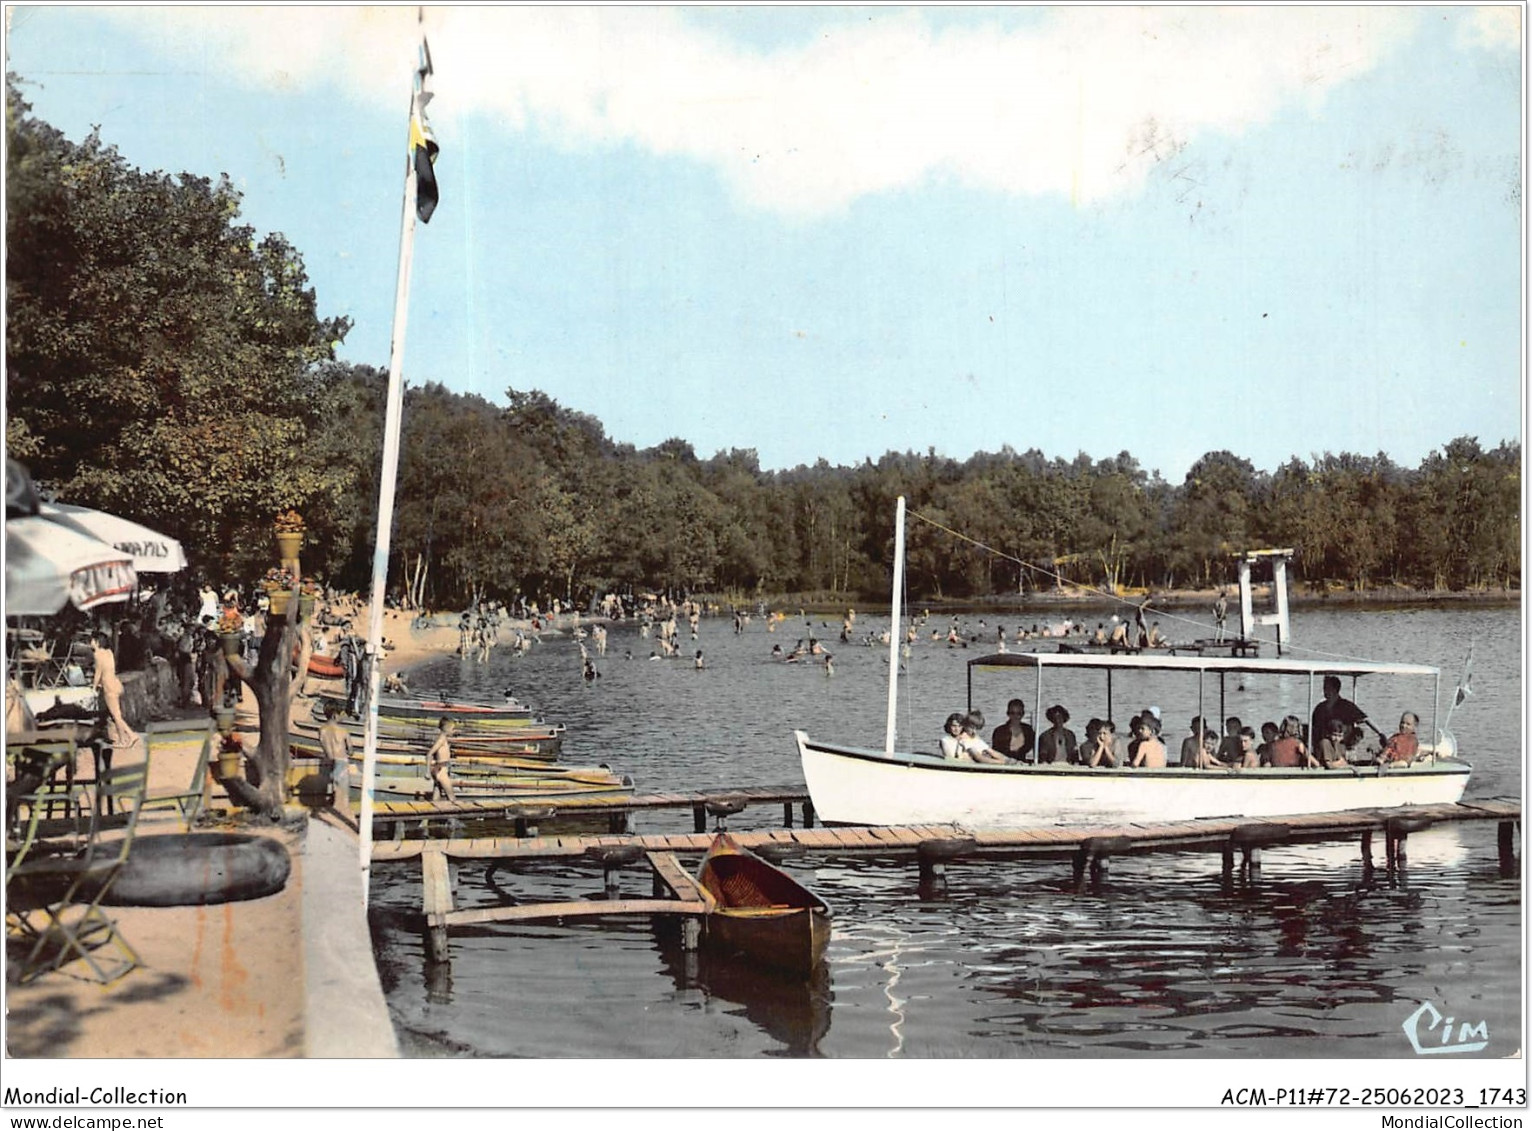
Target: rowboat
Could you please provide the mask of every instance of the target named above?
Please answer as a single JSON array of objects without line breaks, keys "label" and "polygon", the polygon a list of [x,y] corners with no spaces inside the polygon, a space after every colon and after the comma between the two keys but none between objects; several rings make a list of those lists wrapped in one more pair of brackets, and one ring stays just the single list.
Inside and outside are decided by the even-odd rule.
[{"label": "rowboat", "polygon": [[308,674],[317,678],[334,679],[343,679],[345,675],[343,665],[335,658],[324,655],[311,655],[308,664]]},{"label": "rowboat", "polygon": [[708,945],[730,953],[741,954],[760,964],[807,979],[822,960],[829,940],[831,912],[827,904],[780,869],[737,844],[727,833],[717,833],[698,872],[698,883],[715,901],[706,918],[705,937]]},{"label": "rowboat", "polygon": [[[559,749],[558,742],[511,736],[490,736],[454,734],[452,744],[455,752],[488,760],[521,761],[547,764],[556,761]],[[407,733],[390,732],[380,727],[376,749],[385,754],[423,756],[436,737],[436,729]],[[296,753],[316,755],[320,749],[319,726],[294,719],[289,728],[289,744]],[[342,724],[354,748],[359,750],[364,747],[364,732],[361,724]]]},{"label": "rowboat", "polygon": [[[529,722],[519,725],[480,726],[453,718],[457,725],[452,743],[495,753],[524,757],[557,758],[565,728],[559,724]],[[392,719],[379,717],[378,732],[380,740],[410,743],[432,742],[439,730],[439,721]],[[339,714],[335,719],[355,741],[363,741],[365,733],[365,720]],[[310,721],[298,720],[293,726],[303,729],[313,729],[327,722],[320,705],[316,703]]]},{"label": "rowboat", "polygon": [[[974,674],[984,670],[1004,672],[1011,682],[995,699],[1023,698],[1037,707],[1055,702],[1074,707],[1073,715],[1113,719],[1114,698],[1126,678],[1141,702],[1176,704],[1163,717],[1224,719],[1229,686],[1235,687],[1244,715],[1259,709],[1261,718],[1312,717],[1325,678],[1350,679],[1354,702],[1358,680],[1431,680],[1430,713],[1420,709],[1424,692],[1379,694],[1379,701],[1409,708],[1420,716],[1422,741],[1418,758],[1404,764],[1358,758],[1339,769],[1235,768],[1199,769],[1174,765],[1152,768],[1099,767],[1065,764],[988,764],[946,759],[937,751],[895,750],[896,655],[891,658],[887,733],[883,750],[816,741],[799,729],[794,736],[815,813],[827,822],[880,825],[958,824],[975,830],[1039,825],[1188,820],[1211,817],[1271,817],[1355,809],[1391,808],[1456,802],[1463,796],[1472,768],[1456,757],[1456,743],[1436,712],[1441,699],[1440,670],[1430,665],[1201,655],[1038,653],[999,653],[969,661],[969,703],[972,712]],[[896,531],[894,621],[898,624],[903,538],[903,499]],[[1061,686],[1045,686],[1045,675]]]},{"label": "rowboat", "polygon": [[[537,722],[535,712],[530,706],[508,699],[503,703],[495,704],[380,696],[377,704],[379,718],[434,725],[443,717],[450,717],[462,724],[491,725]],[[328,712],[344,715],[347,709],[346,696],[322,692],[317,698],[319,704]]]}]

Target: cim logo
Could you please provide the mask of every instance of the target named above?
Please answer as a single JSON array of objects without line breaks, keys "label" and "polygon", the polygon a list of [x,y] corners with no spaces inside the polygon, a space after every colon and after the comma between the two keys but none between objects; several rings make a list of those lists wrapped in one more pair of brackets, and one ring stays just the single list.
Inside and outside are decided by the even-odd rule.
[{"label": "cim logo", "polygon": [[[1430,1001],[1422,1003],[1403,1023],[1402,1027],[1416,1053],[1421,1055],[1467,1053],[1483,1050],[1490,1043],[1486,1021],[1471,1026],[1465,1022],[1461,1024],[1455,1041],[1453,1037],[1454,1017],[1445,1017]],[[1439,1035],[1434,1032],[1440,1027]]]}]

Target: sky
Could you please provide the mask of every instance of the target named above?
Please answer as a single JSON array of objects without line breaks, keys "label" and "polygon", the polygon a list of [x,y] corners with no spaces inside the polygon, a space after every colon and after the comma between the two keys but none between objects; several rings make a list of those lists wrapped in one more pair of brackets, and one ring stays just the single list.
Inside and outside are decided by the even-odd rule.
[{"label": "sky", "polygon": [[[1522,435],[1522,29],[1518,7],[872,8],[766,7],[426,8],[441,206],[417,233],[403,376],[504,402],[506,389],[538,389],[601,420],[612,438],[646,448],[678,435],[703,455],[754,448],[766,469],[930,449],[958,459],[1007,446],[1067,458],[1128,453],[1176,484],[1203,453],[1227,448],[1265,470],[1325,452],[1385,453],[1408,467],[1461,434],[1491,446]],[[8,7],[7,61],[37,115],[79,140],[94,126],[138,167],[230,178],[243,194],[243,218],[260,232],[282,231],[302,253],[323,314],[355,322],[338,355],[386,368],[392,327],[410,84],[418,33],[415,8],[220,8]]]}]

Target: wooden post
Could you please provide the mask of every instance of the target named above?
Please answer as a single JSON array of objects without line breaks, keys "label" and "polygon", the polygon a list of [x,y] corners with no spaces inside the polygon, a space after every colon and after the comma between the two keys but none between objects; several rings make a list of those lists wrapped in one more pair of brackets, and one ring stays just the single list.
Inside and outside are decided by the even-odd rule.
[{"label": "wooden post", "polygon": [[514,817],[513,824],[513,830],[515,838],[524,839],[536,834],[534,830],[530,827],[527,818],[523,816]]},{"label": "wooden post", "polygon": [[1498,823],[1497,838],[1498,857],[1500,869],[1503,875],[1509,875],[1514,871],[1515,863],[1514,838],[1515,821],[1503,821]]},{"label": "wooden post", "polygon": [[806,828],[813,828],[815,824],[815,811],[811,800],[802,803],[803,825]]},{"label": "wooden post", "polygon": [[1077,851],[1073,859],[1073,879],[1077,893],[1083,893],[1085,886],[1085,877],[1088,860],[1088,854],[1084,848]]},{"label": "wooden post", "polygon": [[1371,871],[1374,867],[1372,852],[1372,846],[1373,830],[1369,829],[1362,832],[1360,843],[1360,852],[1364,871]]},{"label": "wooden post", "polygon": [[681,925],[683,950],[690,952],[697,950],[700,942],[702,927],[701,919],[690,914],[682,917]]},{"label": "wooden post", "polygon": [[1386,829],[1385,834],[1386,860],[1388,869],[1393,869],[1397,863],[1400,839],[1392,830]]},{"label": "wooden post", "polygon": [[704,803],[698,803],[693,805],[694,828],[694,832],[699,833],[707,832],[706,811]]},{"label": "wooden post", "polygon": [[1260,848],[1256,846],[1245,846],[1243,850],[1243,868],[1249,875],[1251,879],[1259,879],[1261,866]]},{"label": "wooden post", "polygon": [[435,848],[427,848],[422,855],[423,907],[428,927],[427,938],[428,958],[435,963],[449,961],[448,932],[445,922],[437,919],[452,910],[452,898],[449,869],[445,853]]},{"label": "wooden post", "polygon": [[1234,850],[1232,844],[1225,844],[1222,850],[1222,870],[1224,878],[1231,878],[1234,870]]},{"label": "wooden post", "polygon": [[628,831],[628,813],[624,810],[609,815],[608,824],[609,833],[616,835],[625,835]]},{"label": "wooden post", "polygon": [[794,824],[794,819],[793,804],[790,800],[789,802],[784,803],[784,828],[792,828]]}]

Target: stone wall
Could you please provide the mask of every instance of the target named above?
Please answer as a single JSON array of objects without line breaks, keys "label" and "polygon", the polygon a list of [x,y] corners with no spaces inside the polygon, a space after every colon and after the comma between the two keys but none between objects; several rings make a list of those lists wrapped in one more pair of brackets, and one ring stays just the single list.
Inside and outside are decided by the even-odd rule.
[{"label": "stone wall", "polygon": [[123,685],[122,708],[125,721],[133,728],[141,731],[148,722],[172,717],[178,713],[179,688],[174,669],[168,661],[155,656],[146,670],[124,672],[119,675]]}]

